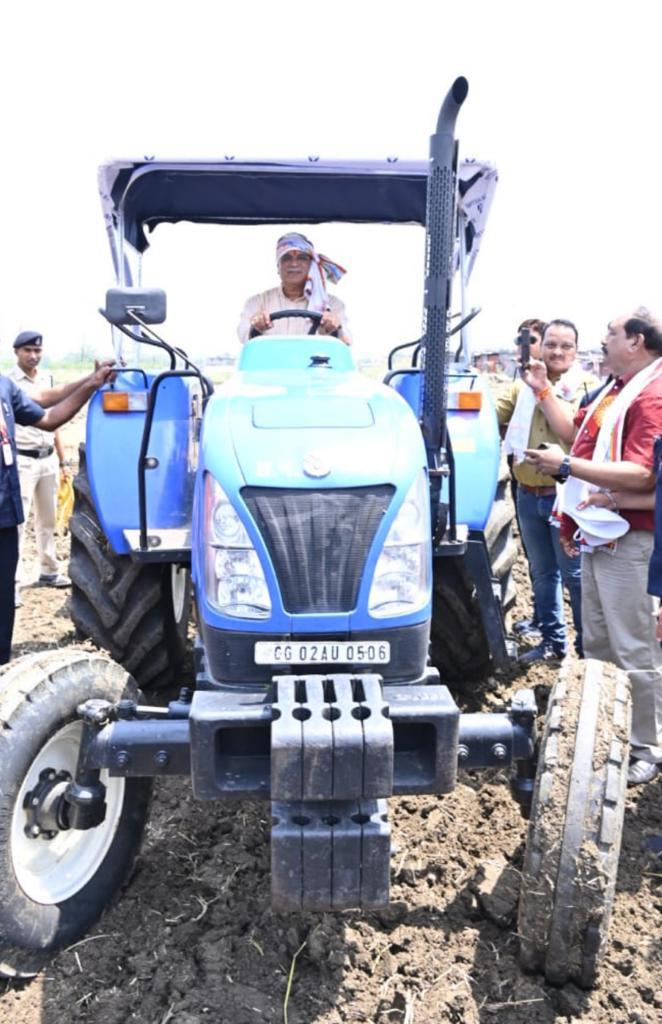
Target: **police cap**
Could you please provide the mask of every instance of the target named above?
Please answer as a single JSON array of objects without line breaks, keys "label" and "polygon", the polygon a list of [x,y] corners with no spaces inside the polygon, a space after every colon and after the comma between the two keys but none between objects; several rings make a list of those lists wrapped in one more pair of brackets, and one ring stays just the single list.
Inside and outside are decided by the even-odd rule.
[{"label": "police cap", "polygon": [[30,345],[41,349],[43,340],[41,334],[35,331],[26,330],[18,334],[18,335],[13,343],[13,348],[17,349],[21,347]]}]

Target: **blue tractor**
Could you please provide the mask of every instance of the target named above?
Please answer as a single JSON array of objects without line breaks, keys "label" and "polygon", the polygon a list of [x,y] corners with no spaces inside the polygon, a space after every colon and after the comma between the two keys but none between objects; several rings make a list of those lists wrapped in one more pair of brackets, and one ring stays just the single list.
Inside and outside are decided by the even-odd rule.
[{"label": "blue tractor", "polygon": [[[532,822],[519,911],[523,962],[555,979],[591,984],[602,952],[614,888],[627,767],[627,694],[618,673],[595,663],[560,680],[540,739],[533,693],[522,689],[502,714],[461,714],[446,684],[509,661],[503,611],[511,596],[512,541],[499,464],[498,430],[489,391],[464,357],[452,362],[451,287],[458,248],[462,261],[472,249],[471,225],[458,201],[473,171],[459,173],[453,127],[468,86],[458,78],[442,105],[428,163],[216,162],[124,162],[106,166],[101,184],[117,275],[103,312],[116,331],[166,352],[169,368],[155,374],[126,364],[90,405],[72,523],[72,612],[76,628],[112,656],[73,649],[24,658],[0,675],[0,858],[0,949],[5,968],[75,941],[96,920],[127,876],[139,845],[154,777],[189,775],[194,795],[203,800],[262,798],[272,801],[272,902],[278,912],[378,907],[388,902],[391,847],[388,796],[447,792],[454,788],[459,767],[513,767],[511,790]],[[316,314],[300,336],[257,338],[244,345],[235,374],[216,391],[182,350],[166,343],[153,327],[165,319],[165,295],[132,277],[132,262],[147,246],[146,228],[179,220],[220,223],[418,222],[426,228],[424,327],[406,368],[390,368],[383,384],[358,374],[351,350],[335,338],[316,336]],[[194,685],[181,672],[192,600],[195,608]],[[165,706],[146,706],[139,690],[179,682],[179,693]],[[598,890],[587,884],[591,868],[606,880]],[[574,756],[584,758],[581,777],[572,771]]]}]

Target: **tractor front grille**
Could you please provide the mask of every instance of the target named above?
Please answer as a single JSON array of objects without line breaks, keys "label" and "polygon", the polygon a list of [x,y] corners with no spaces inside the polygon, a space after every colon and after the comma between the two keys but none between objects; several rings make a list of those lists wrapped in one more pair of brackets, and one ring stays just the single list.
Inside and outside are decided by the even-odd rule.
[{"label": "tractor front grille", "polygon": [[360,583],[368,552],[394,492],[390,484],[348,489],[282,489],[249,487],[242,489],[241,494],[261,533],[275,569],[285,610],[292,613],[350,612],[356,605]]}]

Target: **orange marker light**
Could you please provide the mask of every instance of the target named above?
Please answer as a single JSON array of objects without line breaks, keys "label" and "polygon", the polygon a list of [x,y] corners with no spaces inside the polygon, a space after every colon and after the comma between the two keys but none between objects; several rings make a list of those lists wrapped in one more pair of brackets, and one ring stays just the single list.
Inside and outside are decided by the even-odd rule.
[{"label": "orange marker light", "polygon": [[463,410],[480,411],[482,404],[482,393],[479,391],[464,391],[458,393],[458,397],[459,401],[458,408]]},{"label": "orange marker light", "polygon": [[482,404],[482,392],[475,390],[469,391],[460,391],[448,393],[448,410],[471,411],[480,411]]},{"label": "orange marker light", "polygon": [[147,407],[147,392],[125,392],[112,390],[102,391],[102,405],[104,412],[130,412],[145,411]]}]

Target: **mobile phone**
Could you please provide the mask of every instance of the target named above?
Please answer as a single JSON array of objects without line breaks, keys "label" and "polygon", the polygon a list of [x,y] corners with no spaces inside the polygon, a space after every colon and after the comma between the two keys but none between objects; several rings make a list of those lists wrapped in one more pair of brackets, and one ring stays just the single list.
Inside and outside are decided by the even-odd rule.
[{"label": "mobile phone", "polygon": [[519,353],[519,361],[520,369],[523,370],[527,368],[531,358],[530,347],[530,332],[528,328],[522,328],[522,329],[518,337]]}]

